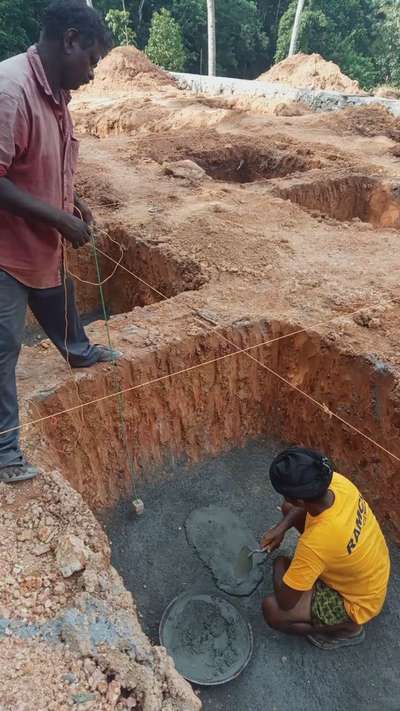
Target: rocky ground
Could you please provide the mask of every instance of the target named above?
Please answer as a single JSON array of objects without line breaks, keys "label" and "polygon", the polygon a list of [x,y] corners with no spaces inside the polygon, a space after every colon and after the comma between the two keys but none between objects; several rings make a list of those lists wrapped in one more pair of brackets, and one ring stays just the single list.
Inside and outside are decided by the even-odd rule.
[{"label": "rocky ground", "polygon": [[81,710],[138,709],[193,710],[201,707],[189,686],[180,678],[163,650],[151,646],[141,629],[131,595],[126,591],[118,574],[110,565],[110,548],[106,536],[78,493],[73,490],[56,471],[44,474],[35,482],[10,488],[3,484],[0,489],[1,505],[0,522],[1,530],[0,553],[1,576],[0,639],[0,655],[3,661],[2,687],[0,709],[8,710],[62,711],[73,707]]}]

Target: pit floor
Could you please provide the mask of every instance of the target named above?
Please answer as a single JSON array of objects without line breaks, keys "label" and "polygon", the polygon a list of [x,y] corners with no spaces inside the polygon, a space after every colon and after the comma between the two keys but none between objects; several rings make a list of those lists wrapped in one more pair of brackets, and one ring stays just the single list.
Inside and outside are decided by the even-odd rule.
[{"label": "pit floor", "polygon": [[[140,486],[140,495],[145,503],[145,514],[140,518],[133,518],[128,504],[121,504],[107,523],[108,533],[113,544],[113,562],[137,602],[145,631],[154,643],[159,644],[158,627],[164,609],[174,597],[185,591],[217,591],[210,573],[203,565],[186,541],[184,522],[191,510],[213,503],[227,507],[242,517],[258,537],[280,517],[277,507],[279,499],[271,489],[267,475],[269,463],[278,449],[265,441],[261,440],[191,467],[177,466],[174,471],[164,472],[164,478]],[[230,598],[245,614],[252,624],[255,642],[253,657],[249,665],[239,678],[224,686],[199,689],[205,711],[330,711],[399,711],[400,707],[400,552],[395,548],[392,552],[393,569],[389,596],[382,615],[368,625],[366,642],[360,647],[329,653],[313,649],[306,640],[287,637],[267,628],[261,614],[261,599],[271,588],[270,566],[266,566],[265,580],[250,598]],[[296,542],[291,535],[289,543]]]}]

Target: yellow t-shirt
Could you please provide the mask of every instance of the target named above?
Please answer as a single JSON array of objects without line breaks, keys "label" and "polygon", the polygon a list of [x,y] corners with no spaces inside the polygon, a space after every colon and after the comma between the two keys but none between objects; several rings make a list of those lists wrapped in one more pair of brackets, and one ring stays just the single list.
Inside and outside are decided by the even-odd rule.
[{"label": "yellow t-shirt", "polygon": [[335,590],[343,597],[346,610],[351,619],[360,624],[364,623],[378,615],[382,608],[385,600],[390,570],[390,560],[387,546],[379,525],[373,513],[355,485],[342,475],[334,473],[330,487],[336,497],[333,505],[315,518],[307,514],[304,533],[300,537],[293,561],[284,577],[284,582],[293,589],[301,591],[310,591],[318,578]]}]

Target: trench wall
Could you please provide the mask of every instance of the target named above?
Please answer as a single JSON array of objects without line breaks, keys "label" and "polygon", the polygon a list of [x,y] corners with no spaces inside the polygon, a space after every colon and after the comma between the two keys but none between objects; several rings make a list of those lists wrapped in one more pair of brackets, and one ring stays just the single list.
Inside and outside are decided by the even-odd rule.
[{"label": "trench wall", "polygon": [[[400,533],[400,483],[398,463],[271,375],[243,353],[128,393],[124,400],[124,412],[136,478],[163,477],[179,461],[197,461],[243,444],[250,438],[265,435],[276,441],[302,444],[325,450],[335,459],[338,469],[354,477],[382,518],[388,520]],[[300,335],[251,351],[254,355],[341,416],[396,453],[400,420],[399,382],[394,373],[383,364],[340,351],[335,343],[314,333]],[[118,414],[118,401],[114,398],[84,409],[83,418],[75,413],[42,423],[42,460],[54,459],[72,485],[79,491],[94,510],[112,506],[119,497],[132,493],[132,486],[127,467]],[[80,398],[84,401],[115,391],[117,386],[128,387],[233,352],[232,347],[224,343],[213,333],[164,344],[155,350],[143,349],[137,357],[119,362],[117,383],[111,368],[79,381]],[[238,330],[226,331],[226,335],[241,348],[294,330],[286,324],[262,322]],[[33,416],[50,414],[76,404],[76,393],[73,383],[68,383],[48,397],[34,402]]]}]

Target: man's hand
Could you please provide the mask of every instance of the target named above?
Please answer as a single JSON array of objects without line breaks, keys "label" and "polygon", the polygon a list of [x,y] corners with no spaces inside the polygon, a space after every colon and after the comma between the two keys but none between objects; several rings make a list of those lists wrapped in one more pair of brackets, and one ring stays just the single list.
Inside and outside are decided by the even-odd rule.
[{"label": "man's hand", "polygon": [[71,243],[74,249],[84,246],[90,239],[90,226],[84,221],[65,212],[63,212],[57,225],[57,229],[66,240]]},{"label": "man's hand", "polygon": [[280,547],[282,542],[284,538],[285,532],[279,524],[278,524],[265,533],[261,540],[261,549],[269,553],[271,553]]},{"label": "man's hand", "polygon": [[87,225],[91,225],[94,221],[93,213],[85,201],[75,194],[74,197],[74,212],[75,216],[81,218]]},{"label": "man's hand", "polygon": [[73,216],[66,212],[39,200],[18,187],[5,176],[0,179],[0,208],[24,219],[31,220],[35,220],[51,226],[60,232],[62,236],[72,244],[74,248],[78,248],[88,242],[90,238],[90,224],[93,218],[89,209],[85,205],[82,214],[83,220]]}]

